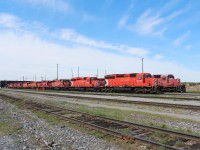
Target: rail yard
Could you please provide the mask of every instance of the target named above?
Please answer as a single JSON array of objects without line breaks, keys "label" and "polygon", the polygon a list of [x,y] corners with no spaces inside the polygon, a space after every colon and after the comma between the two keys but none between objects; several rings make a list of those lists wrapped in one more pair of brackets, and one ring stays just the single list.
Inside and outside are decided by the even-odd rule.
[{"label": "rail yard", "polygon": [[[99,135],[104,140],[104,144],[113,149],[192,149],[199,149],[200,139],[200,99],[199,94],[187,93],[183,94],[173,93],[167,93],[159,95],[155,95],[120,93],[96,93],[92,92],[60,91],[51,90],[41,91],[18,89],[0,89],[0,97],[7,103],[12,103],[20,108],[37,114],[38,112],[46,114],[45,119],[48,123],[48,118],[55,118],[64,122],[70,122],[66,125],[80,131],[85,130],[90,136],[91,132],[95,139]],[[63,145],[54,139],[51,141],[46,141],[41,144],[45,147],[52,148],[52,147],[56,148],[58,144],[61,148]],[[107,141],[108,137],[113,139],[108,144]],[[54,124],[59,125],[59,120]],[[52,146],[52,141],[56,146]],[[116,148],[112,146],[116,144]]]},{"label": "rail yard", "polygon": [[[1,86],[0,95],[1,99],[7,103],[11,103],[24,110],[43,119],[49,124],[53,120],[54,125],[66,126],[81,131],[80,136],[86,133],[90,136],[92,131],[94,140],[103,139],[105,143],[103,147],[94,147],[91,143],[85,142],[83,149],[134,149],[139,150],[168,149],[175,150],[200,149],[200,94],[196,93],[186,93],[186,87],[181,82],[179,78],[176,79],[172,74],[164,75],[152,75],[149,73],[132,73],[130,74],[113,74],[104,76],[104,78],[90,77],[77,77],[70,79],[59,79],[50,81],[46,80],[38,81],[1,81]],[[53,138],[46,140],[44,136],[41,136],[43,143],[36,143],[36,147],[40,147],[50,149],[61,149],[66,148],[66,143]],[[20,149],[33,148],[33,144],[27,141],[24,148],[21,144],[16,146]],[[68,149],[81,149],[76,145],[68,144]],[[36,141],[42,141],[34,131]],[[63,140],[63,135],[56,135],[59,137]],[[19,129],[24,131],[23,127]],[[77,138],[75,141],[79,141]],[[104,147],[106,144],[107,148]]]}]

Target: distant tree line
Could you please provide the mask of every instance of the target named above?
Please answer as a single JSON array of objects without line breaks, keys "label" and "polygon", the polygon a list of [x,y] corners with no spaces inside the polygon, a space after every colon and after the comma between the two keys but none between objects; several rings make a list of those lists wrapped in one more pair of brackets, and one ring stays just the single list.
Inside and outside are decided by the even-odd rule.
[{"label": "distant tree line", "polygon": [[183,82],[184,85],[189,86],[199,86],[200,84],[200,82]]}]

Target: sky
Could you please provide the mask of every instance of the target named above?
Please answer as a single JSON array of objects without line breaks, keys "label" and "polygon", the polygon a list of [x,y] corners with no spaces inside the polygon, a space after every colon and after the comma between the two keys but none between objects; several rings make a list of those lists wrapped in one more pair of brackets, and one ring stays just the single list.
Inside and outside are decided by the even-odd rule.
[{"label": "sky", "polygon": [[24,77],[25,80],[34,80],[35,76],[37,80],[46,79],[51,80],[56,78],[56,66],[58,63],[59,78],[66,79],[78,76],[78,65],[79,67],[79,76],[95,76],[102,77],[106,74],[123,73],[134,73],[141,72],[141,59],[144,58],[144,72],[148,72],[152,74],[173,74],[182,81],[200,82],[200,37],[200,5],[199,1],[193,0],[148,0],[149,1],[133,0],[120,1],[118,0],[0,0],[0,80],[20,80]]}]

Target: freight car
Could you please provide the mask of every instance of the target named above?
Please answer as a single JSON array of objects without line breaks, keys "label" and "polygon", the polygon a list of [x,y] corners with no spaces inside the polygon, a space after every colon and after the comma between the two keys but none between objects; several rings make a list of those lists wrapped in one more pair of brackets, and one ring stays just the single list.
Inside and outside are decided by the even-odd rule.
[{"label": "freight car", "polygon": [[163,75],[159,74],[158,75],[154,75],[152,76],[158,79],[158,85],[161,87],[161,91],[166,92],[186,92],[186,90],[185,85],[182,85],[180,80],[179,78],[175,79],[174,75],[170,74]]}]

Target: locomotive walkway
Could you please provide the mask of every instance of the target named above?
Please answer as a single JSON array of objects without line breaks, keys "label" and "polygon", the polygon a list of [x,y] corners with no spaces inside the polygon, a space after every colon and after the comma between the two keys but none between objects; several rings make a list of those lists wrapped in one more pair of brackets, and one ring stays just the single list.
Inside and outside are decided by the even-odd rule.
[{"label": "locomotive walkway", "polygon": [[[60,118],[80,125],[86,128],[92,129],[102,133],[116,137],[132,143],[136,143],[149,144],[154,147],[162,147],[168,149],[176,150],[187,149],[198,149],[200,146],[200,136],[196,135],[188,134],[171,130],[150,126],[129,122],[105,117],[97,115],[92,115],[88,113],[81,112],[73,110],[42,103],[35,102],[28,100],[13,97],[6,95],[2,94],[0,95],[6,97],[9,101],[13,101],[23,103],[24,107],[35,110],[42,111],[50,115],[53,115]],[[177,143],[182,143],[180,144]]]}]

